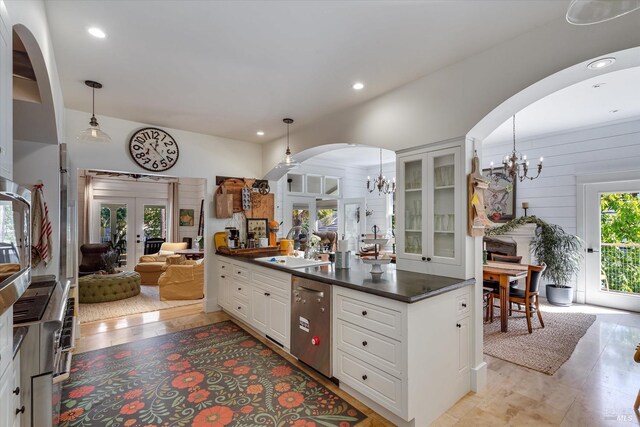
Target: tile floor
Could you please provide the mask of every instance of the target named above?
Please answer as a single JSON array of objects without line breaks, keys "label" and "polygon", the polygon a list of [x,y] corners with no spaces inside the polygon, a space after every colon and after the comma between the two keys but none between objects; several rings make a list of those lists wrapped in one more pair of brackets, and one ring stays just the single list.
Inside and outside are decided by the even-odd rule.
[{"label": "tile floor", "polygon": [[[549,425],[572,426],[627,426],[640,425],[640,416],[632,409],[640,384],[640,365],[633,362],[633,354],[640,339],[640,315],[591,306],[577,305],[567,308],[561,308],[545,305],[546,310],[582,311],[597,314],[597,319],[578,344],[571,358],[552,376],[534,371],[485,355],[488,365],[488,388],[480,393],[469,393],[435,422],[434,426],[538,426]],[[189,306],[83,325],[77,351],[87,351],[190,328],[227,319],[227,315],[222,313],[202,313],[200,307]],[[384,426],[391,425],[378,415],[341,392],[337,392],[370,416],[363,426]],[[323,381],[329,387],[334,385]]]}]

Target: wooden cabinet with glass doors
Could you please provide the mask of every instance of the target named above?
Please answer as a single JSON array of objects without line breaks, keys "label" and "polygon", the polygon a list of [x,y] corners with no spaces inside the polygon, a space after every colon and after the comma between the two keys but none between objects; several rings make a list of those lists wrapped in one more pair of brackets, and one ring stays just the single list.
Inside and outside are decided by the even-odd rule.
[{"label": "wooden cabinet with glass doors", "polygon": [[426,273],[456,277],[464,277],[461,257],[463,222],[460,214],[462,210],[463,176],[461,170],[461,146],[449,144],[438,148],[417,150],[398,154],[397,165],[398,186],[397,191],[397,208],[398,227],[396,231],[397,245],[398,268]]}]

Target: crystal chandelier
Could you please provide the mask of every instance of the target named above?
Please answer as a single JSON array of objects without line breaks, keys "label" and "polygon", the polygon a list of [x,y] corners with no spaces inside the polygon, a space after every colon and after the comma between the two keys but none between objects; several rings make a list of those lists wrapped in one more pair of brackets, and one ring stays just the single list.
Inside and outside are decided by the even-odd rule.
[{"label": "crystal chandelier", "polygon": [[566,20],[570,23],[576,25],[591,25],[611,20],[634,11],[640,9],[640,0],[573,0],[569,6],[566,15]]},{"label": "crystal chandelier", "polygon": [[514,183],[516,178],[521,182],[526,179],[533,180],[539,177],[542,167],[543,157],[540,157],[537,167],[537,174],[534,176],[529,176],[529,160],[527,160],[527,156],[522,154],[516,150],[515,118],[515,114],[513,117],[513,149],[511,153],[504,156],[502,163],[503,167],[494,171],[494,162],[490,162],[490,177],[494,179],[500,175],[506,176]]},{"label": "crystal chandelier", "polygon": [[387,179],[382,174],[382,149],[380,149],[380,163],[379,176],[374,180],[373,185],[369,176],[367,178],[367,189],[371,194],[376,188],[379,192],[379,194],[390,194],[395,192],[396,187],[395,178],[391,181]]}]

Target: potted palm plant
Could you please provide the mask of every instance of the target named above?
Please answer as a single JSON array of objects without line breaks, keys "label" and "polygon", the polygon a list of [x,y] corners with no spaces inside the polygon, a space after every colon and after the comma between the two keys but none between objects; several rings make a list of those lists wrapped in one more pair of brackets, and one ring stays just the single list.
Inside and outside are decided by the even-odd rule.
[{"label": "potted palm plant", "polygon": [[547,265],[542,277],[552,282],[546,285],[546,297],[550,304],[562,306],[568,306],[572,304],[573,296],[573,290],[568,284],[574,275],[579,271],[582,257],[582,241],[576,236],[565,232],[560,226],[545,223],[536,227],[536,235],[531,244],[534,255],[539,262]]},{"label": "potted palm plant", "polygon": [[568,284],[574,275],[579,271],[582,257],[582,242],[579,237],[565,232],[560,226],[548,223],[534,216],[527,216],[514,219],[500,226],[487,230],[487,236],[507,233],[520,226],[529,223],[536,224],[536,234],[531,243],[533,253],[539,263],[544,263],[546,267],[542,277],[553,283],[546,285],[546,293],[547,299],[551,304],[563,306],[571,305],[573,298],[573,290]]}]

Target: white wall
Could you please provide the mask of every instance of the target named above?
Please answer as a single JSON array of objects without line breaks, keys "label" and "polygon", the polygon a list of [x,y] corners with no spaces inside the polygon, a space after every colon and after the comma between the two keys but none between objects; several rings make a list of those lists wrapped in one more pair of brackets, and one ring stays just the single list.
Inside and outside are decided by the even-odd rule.
[{"label": "white wall", "polygon": [[47,205],[52,228],[52,261],[45,267],[42,262],[31,272],[35,275],[53,274],[57,276],[59,271],[60,250],[59,243],[59,236],[60,226],[59,219],[60,201],[59,178],[59,167],[58,163],[59,153],[59,146],[55,145],[24,141],[14,141],[14,168],[13,181],[30,190],[35,184],[44,183],[43,191],[44,199]]},{"label": "white wall", "polygon": [[[539,178],[532,181],[527,180],[517,184],[516,196],[517,216],[521,216],[525,213],[521,206],[524,201],[529,203],[528,214],[537,216],[550,223],[560,225],[567,233],[577,233],[577,188],[576,177],[600,173],[640,170],[640,119],[621,123],[582,129],[540,136],[517,141],[517,150],[533,159],[544,156],[543,169]],[[499,165],[503,156],[512,151],[512,139],[489,144],[483,144],[483,168],[489,167],[490,160]]]},{"label": "white wall", "polygon": [[[526,92],[506,109],[499,109],[477,129],[476,124],[505,101],[526,88],[555,73],[598,56],[640,45],[640,14],[634,13],[603,24],[583,27],[571,26],[562,16],[555,21],[389,92],[366,103],[341,111],[336,111],[310,126],[298,129],[291,134],[291,149],[295,153],[324,144],[339,143],[358,143],[398,150],[466,135],[475,127],[470,135],[481,141],[516,111],[556,90],[598,74],[581,66],[561,74],[551,81],[536,86],[536,90]],[[277,163],[286,145],[286,140],[281,138],[266,145],[262,168],[266,173]],[[620,60],[614,67],[625,67],[633,65]]]},{"label": "white wall", "polygon": [[[207,280],[206,305],[208,311],[216,310],[217,290],[217,281],[214,273],[212,236],[214,232],[223,230],[228,221],[216,219],[213,204],[213,194],[215,190],[215,175],[228,176],[255,177],[261,176],[262,147],[257,144],[166,128],[180,146],[180,157],[176,165],[165,174],[173,176],[203,178],[207,179],[205,199],[205,272]],[[98,117],[102,129],[110,135],[113,142],[107,145],[81,144],[76,142],[76,135],[87,127],[90,114],[73,110],[66,110],[66,137],[70,159],[75,168],[88,169],[99,169],[128,172],[149,173],[133,162],[128,153],[128,141],[133,132],[139,129],[151,125],[103,116]],[[70,171],[73,180],[71,192],[77,194],[75,181],[78,171]]]},{"label": "white wall", "polygon": [[206,181],[202,179],[186,178],[180,178],[179,183],[178,200],[179,209],[193,209],[194,213],[194,226],[179,226],[178,241],[182,241],[183,237],[188,237],[192,238],[192,243],[194,248],[197,247],[195,239],[198,235],[198,223],[200,216],[201,200],[205,199],[206,185]]}]

